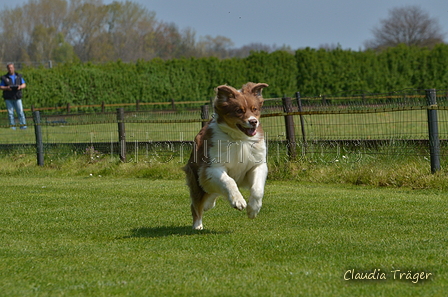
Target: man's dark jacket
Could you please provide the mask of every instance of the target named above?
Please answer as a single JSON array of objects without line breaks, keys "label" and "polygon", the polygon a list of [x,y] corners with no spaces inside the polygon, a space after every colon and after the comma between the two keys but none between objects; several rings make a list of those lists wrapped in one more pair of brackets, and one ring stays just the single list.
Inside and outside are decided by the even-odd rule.
[{"label": "man's dark jacket", "polygon": [[[22,77],[19,73],[15,72],[16,77],[15,82],[14,84],[11,78],[9,73],[1,77],[1,80],[4,81],[6,86],[16,85],[20,85],[22,81]],[[3,98],[6,100],[14,100],[21,99],[22,97],[22,91],[20,90],[13,90],[11,91],[3,91]]]}]

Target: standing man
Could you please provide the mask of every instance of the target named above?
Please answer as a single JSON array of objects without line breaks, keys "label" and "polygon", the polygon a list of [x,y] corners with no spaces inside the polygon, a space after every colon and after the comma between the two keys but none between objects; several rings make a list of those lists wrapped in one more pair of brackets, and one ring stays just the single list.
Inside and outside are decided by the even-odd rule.
[{"label": "standing man", "polygon": [[8,63],[7,66],[8,73],[1,77],[0,89],[3,91],[3,97],[5,101],[8,113],[9,122],[13,130],[17,129],[15,128],[14,109],[18,116],[20,125],[20,129],[27,129],[26,120],[24,112],[21,97],[22,99],[22,91],[26,86],[25,82],[23,78],[19,73],[15,72],[15,68],[13,63]]}]

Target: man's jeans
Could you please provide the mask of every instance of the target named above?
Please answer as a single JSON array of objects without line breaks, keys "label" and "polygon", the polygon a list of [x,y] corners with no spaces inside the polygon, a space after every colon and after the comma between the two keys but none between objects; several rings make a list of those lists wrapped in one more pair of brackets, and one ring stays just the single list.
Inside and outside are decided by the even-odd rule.
[{"label": "man's jeans", "polygon": [[[15,126],[14,112],[14,110],[15,110],[18,116],[19,121],[21,130],[22,129],[26,129],[26,119],[23,110],[22,100],[20,99],[16,99],[18,100],[5,100],[6,105],[8,113],[9,121],[9,122],[11,126]],[[15,127],[10,128],[15,129]]]}]

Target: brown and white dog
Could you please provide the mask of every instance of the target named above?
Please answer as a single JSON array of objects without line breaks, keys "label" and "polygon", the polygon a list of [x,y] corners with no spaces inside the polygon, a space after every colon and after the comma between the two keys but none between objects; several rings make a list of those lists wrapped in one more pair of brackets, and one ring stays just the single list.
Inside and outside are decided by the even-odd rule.
[{"label": "brown and white dog", "polygon": [[[264,187],[268,171],[266,161],[266,145],[264,139],[264,135],[260,122],[261,108],[263,104],[262,89],[269,85],[262,83],[253,83],[249,82],[243,86],[241,90],[237,90],[231,86],[223,85],[216,88],[217,95],[214,102],[215,114],[212,120],[199,132],[194,141],[194,147],[188,163],[184,168],[187,178],[187,184],[190,188],[191,204],[191,210],[193,218],[193,229],[203,230],[202,218],[204,212],[214,207],[218,196],[226,196],[232,207],[241,210],[247,208],[248,218],[255,218],[261,209],[264,192]],[[247,187],[250,191],[250,196],[247,204],[238,187]]]}]

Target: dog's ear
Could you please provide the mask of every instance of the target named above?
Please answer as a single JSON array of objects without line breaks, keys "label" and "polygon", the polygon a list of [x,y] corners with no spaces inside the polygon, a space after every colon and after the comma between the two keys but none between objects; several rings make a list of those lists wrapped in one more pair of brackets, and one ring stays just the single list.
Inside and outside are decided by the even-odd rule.
[{"label": "dog's ear", "polygon": [[260,97],[262,96],[262,92],[263,88],[268,87],[268,84],[264,83],[256,83],[258,84],[253,84],[251,87],[250,92],[254,95],[258,97]]},{"label": "dog's ear", "polygon": [[221,85],[216,88],[216,91],[217,95],[216,100],[218,103],[222,103],[226,102],[230,99],[232,98],[236,98],[236,96],[238,92],[236,89],[230,86],[225,85]]},{"label": "dog's ear", "polygon": [[250,82],[245,85],[242,87],[243,93],[247,93],[251,94],[257,98],[261,108],[262,105],[263,107],[264,100],[262,96],[262,92],[263,88],[268,87],[268,84],[264,83],[254,83]]}]

